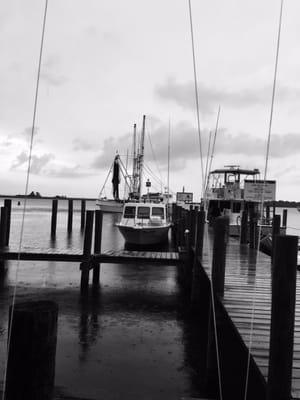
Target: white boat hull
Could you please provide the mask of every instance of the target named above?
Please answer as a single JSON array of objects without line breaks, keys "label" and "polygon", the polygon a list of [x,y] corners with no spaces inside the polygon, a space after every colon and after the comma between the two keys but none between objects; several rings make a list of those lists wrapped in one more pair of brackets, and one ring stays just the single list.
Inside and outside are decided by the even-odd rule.
[{"label": "white boat hull", "polygon": [[168,232],[171,225],[170,224],[163,226],[154,226],[150,227],[146,226],[145,227],[139,226],[129,226],[118,224],[117,225],[121,233],[124,238],[126,243],[130,244],[141,245],[150,245],[162,243],[168,241]]},{"label": "white boat hull", "polygon": [[124,203],[121,201],[112,200],[104,199],[102,200],[100,199],[96,201],[96,205],[100,208],[101,211],[111,213],[122,213]]}]

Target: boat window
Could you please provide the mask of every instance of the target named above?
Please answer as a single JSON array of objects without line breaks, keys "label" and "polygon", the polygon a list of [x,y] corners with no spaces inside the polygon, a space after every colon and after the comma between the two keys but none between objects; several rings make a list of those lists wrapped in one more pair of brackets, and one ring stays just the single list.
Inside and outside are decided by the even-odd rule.
[{"label": "boat window", "polygon": [[158,216],[162,218],[164,218],[164,208],[160,207],[153,207],[152,210],[152,216]]},{"label": "boat window", "polygon": [[124,218],[135,218],[135,214],[136,208],[135,206],[126,206],[124,212]]},{"label": "boat window", "polygon": [[142,206],[144,207],[138,207],[138,211],[137,216],[139,218],[150,218],[150,207],[146,207]]}]

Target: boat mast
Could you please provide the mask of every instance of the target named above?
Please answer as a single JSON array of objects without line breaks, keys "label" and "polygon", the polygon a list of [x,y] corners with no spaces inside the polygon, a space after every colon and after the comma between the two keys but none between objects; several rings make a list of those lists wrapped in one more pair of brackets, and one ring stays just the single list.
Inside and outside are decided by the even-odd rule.
[{"label": "boat mast", "polygon": [[144,149],[145,129],[145,120],[146,116],[144,114],[143,118],[142,131],[141,133],[140,146],[138,157],[138,193],[139,201],[141,198],[142,182],[142,178],[144,155]]},{"label": "boat mast", "polygon": [[137,171],[138,167],[137,150],[136,152],[137,147],[136,142],[136,124],[134,124],[133,139],[133,163],[132,180],[133,178],[132,187],[132,196],[135,197],[138,191],[138,183],[137,181],[138,177],[138,173]]}]

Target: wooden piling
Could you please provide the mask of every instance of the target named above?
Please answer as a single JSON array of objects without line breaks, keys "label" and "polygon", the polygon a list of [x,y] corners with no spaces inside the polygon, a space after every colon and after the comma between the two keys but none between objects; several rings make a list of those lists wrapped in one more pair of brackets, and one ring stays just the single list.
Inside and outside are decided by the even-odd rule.
[{"label": "wooden piling", "polygon": [[282,221],[282,225],[285,229],[287,226],[287,211],[288,213],[287,209],[285,209],[283,210]]},{"label": "wooden piling", "polygon": [[[202,258],[203,246],[204,231],[205,223],[205,211],[200,211],[196,213],[195,242],[195,249],[193,267],[192,279],[191,300],[191,306],[193,310],[197,310],[201,308],[205,310],[208,308],[209,301],[209,297],[203,287],[207,288],[203,281],[203,273],[201,273],[201,269],[200,260]],[[204,302],[208,306],[204,307]]]},{"label": "wooden piling", "polygon": [[85,222],[86,204],[86,200],[82,199],[81,202],[81,231],[83,231],[84,230]]},{"label": "wooden piling", "polygon": [[[95,213],[95,218],[94,239],[94,253],[97,254],[101,253],[102,234],[103,216],[103,212],[100,210],[96,210]],[[100,264],[96,262],[93,268],[93,286],[98,286],[100,282]]]},{"label": "wooden piling", "polygon": [[89,282],[89,278],[90,260],[92,240],[93,227],[94,211],[87,211],[86,214],[86,223],[84,237],[83,260],[83,261],[80,266],[81,272],[81,294],[86,294],[88,290]]},{"label": "wooden piling", "polygon": [[298,237],[289,235],[277,235],[275,239],[273,265],[272,286],[272,298],[271,321],[269,365],[268,375],[267,400],[287,400],[291,398],[291,385],[292,375],[293,353],[294,330],[295,310],[296,288],[297,255],[298,253]]},{"label": "wooden piling", "polygon": [[240,239],[240,244],[245,244],[247,243],[248,231],[248,214],[246,210],[245,209],[242,213],[241,222]]},{"label": "wooden piling", "polygon": [[11,216],[12,200],[10,199],[5,199],[4,202],[4,207],[6,207],[8,211],[7,212],[7,221],[6,238],[6,246],[9,246],[10,232],[11,220]]},{"label": "wooden piling", "polygon": [[216,217],[214,224],[214,240],[213,249],[212,272],[212,281],[213,289],[214,293],[222,297],[224,294],[225,268],[226,258],[226,249],[228,238],[229,224],[229,220],[227,216]]},{"label": "wooden piling", "polygon": [[56,235],[57,219],[58,202],[58,199],[53,199],[52,202],[52,206],[51,223],[51,236],[53,239]]},{"label": "wooden piling", "polygon": [[258,245],[258,233],[257,218],[253,211],[252,211],[250,215],[249,230],[249,247],[252,249],[256,249]]},{"label": "wooden piling", "polygon": [[268,225],[270,221],[270,205],[266,205],[266,221]]},{"label": "wooden piling", "polygon": [[7,236],[6,238],[7,232],[8,214],[8,210],[5,206],[1,207],[0,222],[0,249],[4,248],[6,246],[7,240]]},{"label": "wooden piling", "polygon": [[15,304],[14,308],[10,307],[10,328],[11,333],[8,345],[8,357],[6,383],[5,399],[10,400],[21,400],[25,399],[36,400],[53,400],[55,372],[55,359],[57,336],[57,326],[58,308],[57,304],[51,301],[29,301],[23,303]]},{"label": "wooden piling", "polygon": [[275,237],[280,234],[280,229],[281,219],[280,215],[276,214],[273,216],[272,229],[272,250],[271,257],[273,261],[274,249]]},{"label": "wooden piling", "polygon": [[70,233],[72,232],[73,220],[73,201],[74,200],[70,199],[68,201],[68,220],[67,229],[68,233]]}]

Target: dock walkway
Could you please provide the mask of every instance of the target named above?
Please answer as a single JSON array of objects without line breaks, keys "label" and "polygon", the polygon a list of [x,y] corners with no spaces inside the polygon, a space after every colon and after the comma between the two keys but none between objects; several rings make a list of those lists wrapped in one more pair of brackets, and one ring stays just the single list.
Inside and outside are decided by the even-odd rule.
[{"label": "dock walkway", "polygon": [[[176,265],[182,262],[178,252],[148,251],[111,250],[99,254],[95,253],[90,255],[91,260],[100,263],[124,263],[128,264],[133,263],[143,263],[165,265]],[[76,262],[81,262],[87,260],[82,249],[59,249],[53,248],[39,249],[29,248],[23,249],[19,252],[15,249],[9,248],[5,249],[0,252],[0,259],[9,260],[18,260],[53,261]]]},{"label": "dock walkway", "polygon": [[[248,245],[242,245],[235,239],[229,238],[226,257],[225,288],[224,297],[222,302],[246,346],[249,348],[251,329],[251,324],[253,327],[251,353],[259,369],[267,382],[268,372],[271,311],[271,264],[270,257],[260,252],[256,256],[256,250],[250,249]],[[300,277],[297,273],[297,285],[295,319],[292,394],[293,398],[300,399],[300,282]],[[208,249],[213,247],[210,238],[204,242],[202,265],[209,278],[211,274],[212,254]]]}]

